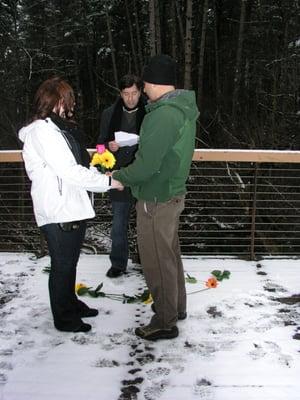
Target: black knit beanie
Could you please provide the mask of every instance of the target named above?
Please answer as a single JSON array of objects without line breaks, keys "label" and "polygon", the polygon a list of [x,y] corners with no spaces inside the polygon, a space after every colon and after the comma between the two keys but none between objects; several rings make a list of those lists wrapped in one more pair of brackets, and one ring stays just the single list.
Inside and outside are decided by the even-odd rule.
[{"label": "black knit beanie", "polygon": [[156,55],[152,57],[149,61],[148,65],[145,66],[143,73],[142,80],[146,82],[161,85],[171,85],[175,86],[176,82],[176,63],[171,57],[167,55],[162,54],[160,55]]}]

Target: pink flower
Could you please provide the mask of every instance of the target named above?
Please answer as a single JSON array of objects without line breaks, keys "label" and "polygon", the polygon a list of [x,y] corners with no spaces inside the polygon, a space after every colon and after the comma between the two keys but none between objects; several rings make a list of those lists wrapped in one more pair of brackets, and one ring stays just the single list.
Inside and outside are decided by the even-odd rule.
[{"label": "pink flower", "polygon": [[105,145],[101,144],[97,144],[96,147],[96,149],[97,153],[101,154],[105,152],[106,148],[105,149]]}]

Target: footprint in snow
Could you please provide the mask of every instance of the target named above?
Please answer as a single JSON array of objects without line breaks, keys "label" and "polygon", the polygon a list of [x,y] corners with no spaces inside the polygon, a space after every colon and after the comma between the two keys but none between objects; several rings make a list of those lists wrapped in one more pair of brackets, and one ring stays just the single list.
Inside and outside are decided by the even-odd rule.
[{"label": "footprint in snow", "polygon": [[203,399],[208,400],[213,400],[214,396],[214,394],[212,384],[211,382],[203,378],[201,379],[197,379],[193,386],[193,390],[194,394],[198,396]]},{"label": "footprint in snow", "polygon": [[170,374],[171,370],[169,368],[163,367],[156,367],[158,368],[153,368],[146,371],[146,373],[147,377],[151,380],[158,378],[161,378],[162,376],[166,376]]},{"label": "footprint in snow", "polygon": [[5,374],[1,373],[0,374],[0,384],[2,384],[6,383],[7,379],[7,376]]},{"label": "footprint in snow", "polygon": [[162,380],[159,382],[157,382],[148,387],[147,387],[143,390],[144,398],[146,400],[157,400],[162,394],[166,389],[169,383],[167,380]]}]

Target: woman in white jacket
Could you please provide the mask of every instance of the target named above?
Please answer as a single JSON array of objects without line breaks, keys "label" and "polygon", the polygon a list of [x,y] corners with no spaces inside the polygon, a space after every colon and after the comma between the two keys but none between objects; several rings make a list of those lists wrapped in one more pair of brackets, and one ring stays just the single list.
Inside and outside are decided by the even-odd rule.
[{"label": "woman in white jacket", "polygon": [[34,113],[31,123],[20,130],[19,137],[24,144],[23,149],[23,157],[27,173],[31,181],[31,193],[36,221],[46,238],[51,260],[51,269],[49,277],[49,288],[50,302],[55,326],[59,331],[86,332],[91,329],[91,325],[83,322],[81,318],[96,316],[99,310],[89,308],[86,304],[78,299],[75,293],[76,268],[86,228],[86,219],[94,218],[95,214],[88,195],[88,191],[103,192],[113,188],[122,189],[118,183],[109,177],[96,171],[87,168],[83,159],[84,150],[76,137],[77,125],[69,119],[73,114],[75,99],[73,90],[67,82],[59,78],[51,78],[42,83],[35,96],[34,105]]}]

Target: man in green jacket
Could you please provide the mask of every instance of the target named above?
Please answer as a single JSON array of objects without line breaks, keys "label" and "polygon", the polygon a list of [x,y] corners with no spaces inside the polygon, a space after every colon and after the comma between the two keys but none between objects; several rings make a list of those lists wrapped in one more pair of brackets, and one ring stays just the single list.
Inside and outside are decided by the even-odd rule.
[{"label": "man in green jacket", "polygon": [[186,190],[186,181],[188,177],[195,144],[196,120],[199,114],[195,100],[195,92],[184,90],[175,90],[176,70],[176,63],[172,58],[166,55],[158,55],[151,58],[143,73],[144,90],[149,99],[144,119],[141,127],[139,148],[134,162],[127,167],[113,172],[113,178],[119,181],[125,186],[129,186],[137,200],[137,225],[138,247],[146,281],[154,302],[152,306],[154,313],[149,325],[136,328],[135,332],[137,336],[149,340],[170,339],[178,336],[177,319],[186,319],[186,300],[185,281],[178,235],[179,217],[184,208],[184,201]]}]

